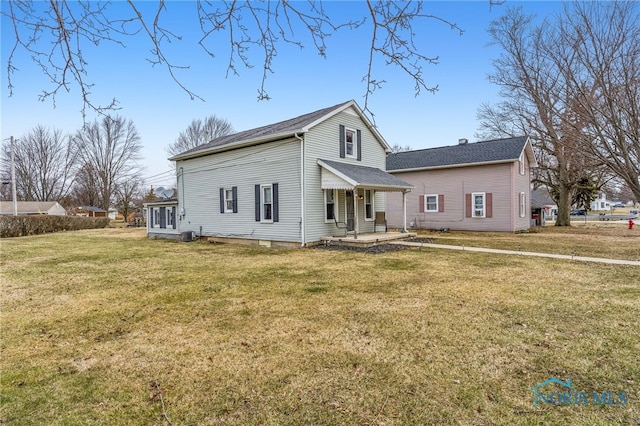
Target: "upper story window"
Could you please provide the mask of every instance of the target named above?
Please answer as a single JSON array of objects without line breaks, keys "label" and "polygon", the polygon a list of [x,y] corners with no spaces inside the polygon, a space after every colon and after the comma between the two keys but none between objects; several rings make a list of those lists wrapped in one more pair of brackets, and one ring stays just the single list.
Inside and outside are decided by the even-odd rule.
[{"label": "upper story window", "polygon": [[519,158],[519,171],[521,175],[524,175],[525,173],[525,158],[524,153],[522,153]]},{"label": "upper story window", "polygon": [[362,157],[361,146],[362,134],[360,130],[345,127],[344,125],[339,125],[340,133],[340,158],[354,158],[360,161]]},{"label": "upper story window", "polygon": [[356,143],[356,131],[352,129],[345,128],[345,155],[348,157],[356,157],[356,152],[357,148]]}]

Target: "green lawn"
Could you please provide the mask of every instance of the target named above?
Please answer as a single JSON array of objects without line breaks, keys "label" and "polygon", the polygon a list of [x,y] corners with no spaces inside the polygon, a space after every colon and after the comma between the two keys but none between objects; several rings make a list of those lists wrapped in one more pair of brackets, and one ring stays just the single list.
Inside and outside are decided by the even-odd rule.
[{"label": "green lawn", "polygon": [[[429,249],[411,250],[375,255],[317,249],[281,250],[201,243],[179,243],[145,238],[142,230],[104,229],[1,240],[0,425],[172,424],[177,425],[228,424],[422,425],[429,424],[639,424],[640,415],[640,267]],[[627,392],[627,404],[543,406],[534,407],[532,387],[552,377],[571,381],[575,392]],[[544,391],[564,391],[557,385],[548,385]]]}]

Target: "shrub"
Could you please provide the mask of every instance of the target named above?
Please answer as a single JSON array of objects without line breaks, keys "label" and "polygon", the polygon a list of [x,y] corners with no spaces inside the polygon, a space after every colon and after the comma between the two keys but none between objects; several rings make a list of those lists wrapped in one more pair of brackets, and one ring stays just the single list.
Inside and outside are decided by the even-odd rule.
[{"label": "shrub", "polygon": [[106,228],[109,224],[110,218],[95,218],[71,216],[39,215],[30,215],[26,216],[0,216],[0,237],[4,238],[11,237],[15,237],[64,231],[99,228]]}]

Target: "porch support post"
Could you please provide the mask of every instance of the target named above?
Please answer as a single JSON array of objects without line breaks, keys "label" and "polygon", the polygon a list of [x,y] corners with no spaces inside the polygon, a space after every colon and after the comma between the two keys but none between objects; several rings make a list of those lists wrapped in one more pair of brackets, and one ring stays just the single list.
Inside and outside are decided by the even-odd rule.
[{"label": "porch support post", "polygon": [[407,233],[407,224],[406,215],[407,217],[406,210],[406,198],[407,192],[405,191],[402,192],[403,200],[403,232]]},{"label": "porch support post", "polygon": [[354,231],[354,239],[357,239],[359,231],[358,210],[358,195],[357,188],[354,188],[353,192],[354,194],[353,198],[354,206],[354,218],[355,222]]}]

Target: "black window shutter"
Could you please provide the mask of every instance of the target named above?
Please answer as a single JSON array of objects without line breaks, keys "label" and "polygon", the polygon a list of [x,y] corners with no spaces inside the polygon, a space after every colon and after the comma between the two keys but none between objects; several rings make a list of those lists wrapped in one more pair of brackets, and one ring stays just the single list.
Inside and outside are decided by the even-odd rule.
[{"label": "black window shutter", "polygon": [[177,223],[176,216],[176,207],[172,207],[172,217],[173,221],[172,226],[173,229],[176,229],[176,221]]},{"label": "black window shutter", "polygon": [[160,207],[160,228],[165,229],[166,227],[166,207]]},{"label": "black window shutter", "polygon": [[340,133],[339,137],[340,145],[340,151],[339,149],[340,154],[340,158],[345,158],[345,126],[343,125],[339,125],[339,129]]},{"label": "black window shutter", "polygon": [[361,140],[361,130],[357,130],[357,160],[360,161],[361,161],[362,157]]},{"label": "black window shutter", "polygon": [[273,183],[272,186],[272,192],[273,214],[273,221],[275,222],[279,222],[279,211],[278,190],[278,183]]},{"label": "black window shutter", "polygon": [[255,221],[260,221],[261,215],[261,201],[260,203],[261,195],[261,189],[259,184],[255,184]]},{"label": "black window shutter", "polygon": [[233,206],[233,213],[237,213],[238,212],[238,208],[237,203],[238,203],[237,194],[237,186],[233,186],[232,188]]},{"label": "black window shutter", "polygon": [[149,223],[149,227],[152,228],[154,227],[154,210],[153,208],[149,208],[149,216],[148,221]]},{"label": "black window shutter", "polygon": [[221,187],[219,190],[220,196],[220,213],[224,213],[225,211],[225,196],[224,198],[225,193],[224,188]]}]

